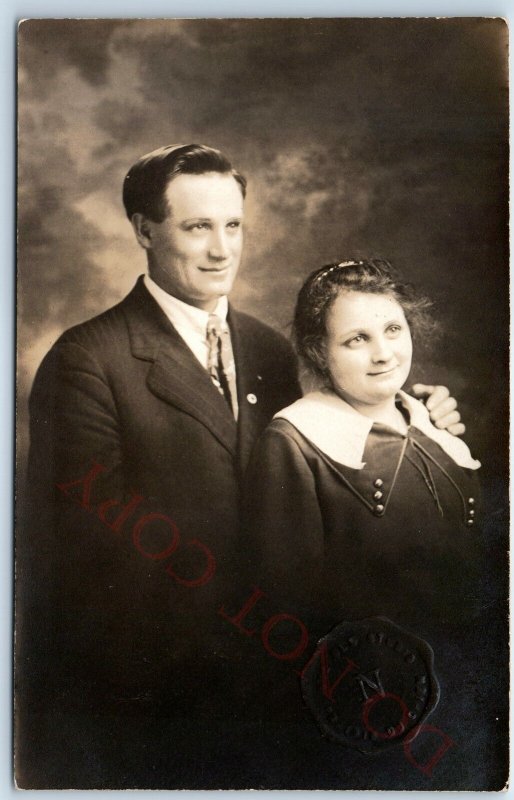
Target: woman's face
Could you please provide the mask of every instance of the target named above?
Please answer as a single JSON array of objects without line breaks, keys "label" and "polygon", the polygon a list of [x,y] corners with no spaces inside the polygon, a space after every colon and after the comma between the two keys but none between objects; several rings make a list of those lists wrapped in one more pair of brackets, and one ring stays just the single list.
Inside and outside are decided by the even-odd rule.
[{"label": "woman's face", "polygon": [[412,342],[409,327],[402,308],[391,295],[343,291],[336,299],[327,314],[325,348],[326,361],[334,388],[353,407],[381,405],[390,400],[404,384],[410,371],[412,355]]}]

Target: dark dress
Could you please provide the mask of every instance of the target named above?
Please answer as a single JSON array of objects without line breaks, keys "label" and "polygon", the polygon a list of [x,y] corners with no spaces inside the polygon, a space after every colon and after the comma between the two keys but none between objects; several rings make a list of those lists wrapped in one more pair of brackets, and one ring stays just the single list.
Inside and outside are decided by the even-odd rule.
[{"label": "dark dress", "polygon": [[[286,788],[478,789],[487,787],[487,744],[484,740],[484,710],[480,704],[480,635],[486,623],[482,578],[485,549],[480,530],[480,505],[476,463],[463,443],[432,427],[422,404],[402,396],[403,412],[411,421],[406,435],[362,417],[333,394],[315,393],[279,413],[256,446],[248,471],[244,519],[253,579],[275,606],[273,613],[284,612],[305,624],[310,644],[289,668],[289,677],[274,682],[270,674],[281,666],[268,653],[265,713],[262,722],[274,744],[273,757],[286,764],[293,756],[288,736],[294,728],[296,743],[302,742],[304,756]],[[409,761],[401,744],[372,756],[330,741],[318,730],[302,699],[298,676],[319,639],[341,622],[382,616],[428,643],[434,652],[434,668],[442,695],[428,722],[440,732],[419,742],[418,765]],[[292,653],[299,640],[299,622],[276,625],[272,653]],[[429,763],[437,749],[450,741],[447,752],[433,764],[430,777],[418,766]],[[305,432],[314,432],[315,443]],[[334,435],[325,435],[327,425]],[[309,414],[302,413],[309,402]]]}]

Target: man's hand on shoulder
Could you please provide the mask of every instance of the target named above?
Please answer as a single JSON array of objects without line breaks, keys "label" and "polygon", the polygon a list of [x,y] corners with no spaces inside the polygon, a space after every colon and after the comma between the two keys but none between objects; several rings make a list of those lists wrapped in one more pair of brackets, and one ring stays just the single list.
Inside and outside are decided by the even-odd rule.
[{"label": "man's hand on shoulder", "polygon": [[419,383],[412,386],[411,392],[417,398],[424,402],[429,412],[431,420],[438,429],[446,429],[450,433],[456,436],[462,435],[465,431],[465,427],[461,420],[460,414],[457,409],[457,403],[455,399],[451,397],[448,388],[444,386],[425,385]]}]

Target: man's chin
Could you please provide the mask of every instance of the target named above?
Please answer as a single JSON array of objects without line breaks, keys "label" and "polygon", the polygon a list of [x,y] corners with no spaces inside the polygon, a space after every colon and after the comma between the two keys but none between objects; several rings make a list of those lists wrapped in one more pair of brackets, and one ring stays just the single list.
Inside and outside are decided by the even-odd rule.
[{"label": "man's chin", "polygon": [[227,295],[231,292],[234,280],[230,275],[226,275],[222,278],[210,279],[204,287],[203,296],[208,299],[215,297],[217,299],[222,296]]}]

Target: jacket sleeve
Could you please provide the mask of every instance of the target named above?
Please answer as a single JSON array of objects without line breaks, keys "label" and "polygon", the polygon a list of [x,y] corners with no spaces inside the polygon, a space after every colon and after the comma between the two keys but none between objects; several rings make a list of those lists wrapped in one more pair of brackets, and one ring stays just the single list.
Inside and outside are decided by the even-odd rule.
[{"label": "jacket sleeve", "polygon": [[112,485],[109,489],[118,490],[122,489],[120,435],[115,401],[102,368],[92,353],[82,346],[73,342],[61,342],[54,346],[39,368],[30,397],[31,435],[31,444],[29,456],[29,485],[66,483],[85,474],[94,461],[101,464]]},{"label": "jacket sleeve", "polygon": [[243,506],[243,536],[248,546],[250,578],[275,601],[286,605],[291,610],[307,614],[312,606],[312,600],[318,589],[324,553],[324,538],[321,511],[318,503],[314,470],[295,439],[276,427],[274,422],[265,432],[254,449],[246,476]]},{"label": "jacket sleeve", "polygon": [[130,565],[131,549],[126,547],[120,557],[124,534],[102,523],[97,509],[108,500],[114,501],[105,511],[105,518],[112,522],[126,503],[130,493],[124,483],[119,425],[114,398],[100,365],[88,349],[73,342],[60,341],[48,354],[37,373],[30,399],[31,441],[25,491],[17,528],[16,554],[17,566],[17,654],[23,667],[18,674],[31,701],[35,690],[51,705],[54,690],[57,696],[64,685],[76,686],[61,674],[82,675],[84,683],[94,683],[99,658],[91,642],[97,640],[105,644],[109,641],[109,624],[115,613],[107,613],[108,605],[118,603],[120,613],[123,609],[130,582]]}]

